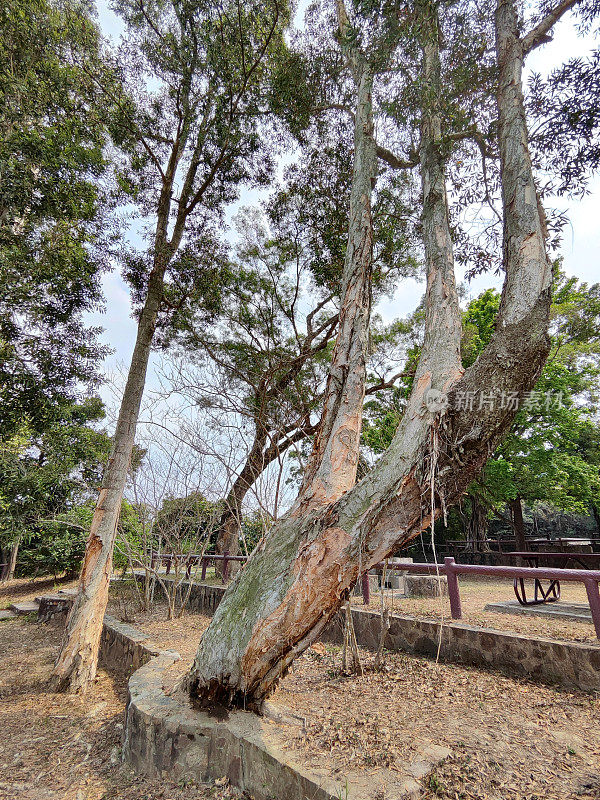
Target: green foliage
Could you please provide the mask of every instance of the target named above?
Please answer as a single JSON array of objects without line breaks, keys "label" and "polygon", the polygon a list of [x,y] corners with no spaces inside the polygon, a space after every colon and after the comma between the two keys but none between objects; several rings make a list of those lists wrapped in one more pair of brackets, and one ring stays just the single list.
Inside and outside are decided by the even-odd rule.
[{"label": "green foliage", "polygon": [[183,497],[170,497],[165,499],[157,514],[152,531],[153,539],[156,545],[161,544],[163,550],[176,553],[196,552],[207,543],[207,552],[213,552],[216,534],[217,523],[222,511],[222,504],[210,501],[198,490]]},{"label": "green foliage", "polygon": [[462,328],[461,351],[463,366],[468,367],[474,362],[479,354],[488,344],[494,331],[495,323],[499,308],[500,296],[496,290],[488,289],[477,298],[470,302],[467,309],[462,315]]},{"label": "green foliage", "polygon": [[142,243],[124,252],[125,276],[131,286],[135,305],[139,308],[145,301],[149,273],[157,266],[164,270],[165,282],[158,331],[158,343],[168,344],[170,327],[185,326],[186,316],[203,314],[209,318],[219,309],[230,274],[226,249],[220,242],[224,206],[236,200],[242,184],[260,186],[267,184],[273,169],[273,154],[265,135],[266,89],[272,69],[287,50],[282,35],[290,14],[286,3],[230,0],[218,5],[200,0],[189,2],[146,0],[118,0],[113,7],[126,26],[118,49],[112,54],[113,70],[102,82],[102,92],[113,101],[109,123],[113,140],[121,152],[118,174],[119,185],[150,225]]},{"label": "green foliage", "polygon": [[[555,278],[551,316],[552,351],[528,403],[523,401],[510,431],[486,466],[482,476],[470,490],[478,494],[486,507],[499,507],[519,496],[530,506],[540,501],[567,512],[588,513],[600,490],[600,429],[596,417],[598,392],[600,388],[600,285],[588,285],[558,273]],[[463,336],[461,346],[464,367],[470,366],[488,343],[493,332],[500,301],[499,293],[490,288],[470,302],[463,315]],[[366,402],[362,442],[375,454],[383,453],[389,445],[403,412],[402,385]],[[414,342],[407,347],[406,371],[410,382],[410,364],[418,357],[419,347]],[[405,337],[411,325],[398,331]]]},{"label": "green foliage", "polygon": [[97,330],[85,327],[81,314],[97,307],[101,300],[99,273],[107,262],[111,228],[107,216],[107,200],[101,180],[106,168],[103,150],[105,139],[102,116],[97,107],[93,73],[98,69],[98,33],[84,2],[55,3],[48,0],[7,0],[0,10],[0,252],[0,436],[7,439],[24,425],[40,434],[52,421],[56,407],[77,398],[80,385],[95,381],[97,363],[104,351],[96,343]]},{"label": "green foliage", "polygon": [[31,536],[35,533],[42,521],[63,513],[86,497],[99,484],[102,470],[110,450],[110,438],[94,426],[105,416],[103,406],[99,398],[89,398],[81,403],[66,404],[55,409],[54,420],[42,433],[37,433],[24,422],[16,434],[3,442],[0,451],[0,541],[4,544]]},{"label": "green foliage", "polygon": [[[555,279],[551,317],[552,350],[542,373],[528,402],[523,402],[510,430],[477,483],[477,490],[487,504],[501,504],[518,497],[531,506],[539,500],[563,511],[586,513],[600,490],[600,473],[596,453],[600,432],[596,417],[596,399],[600,383],[600,285],[589,286],[559,273]],[[500,299],[489,291],[471,303],[465,316],[473,330],[469,339],[469,357],[484,346],[493,328],[493,309]]]},{"label": "green foliage", "polygon": [[[40,522],[36,527],[35,533],[26,539],[20,548],[17,574],[21,576],[40,575],[60,575],[64,573],[69,577],[75,577],[79,572],[94,511],[95,503],[91,500],[76,506],[50,520]],[[122,499],[118,536],[126,538],[133,548],[140,542],[142,533],[138,512],[127,500]],[[126,565],[127,559],[117,550],[114,560],[114,567],[121,568]]]}]

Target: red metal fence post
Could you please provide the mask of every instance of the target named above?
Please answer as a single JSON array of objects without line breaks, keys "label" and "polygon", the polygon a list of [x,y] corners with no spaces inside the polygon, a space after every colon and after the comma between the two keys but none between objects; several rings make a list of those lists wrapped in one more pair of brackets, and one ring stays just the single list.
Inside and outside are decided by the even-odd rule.
[{"label": "red metal fence post", "polygon": [[201,560],[202,567],[201,570],[201,581],[204,581],[206,577],[207,561],[207,560],[206,556],[203,556]]},{"label": "red metal fence post", "polygon": [[600,595],[597,581],[587,578],[584,582],[586,589],[592,617],[595,628],[597,638],[600,638]]},{"label": "red metal fence post", "polygon": [[444,558],[445,571],[447,578],[448,590],[452,619],[461,619],[462,615],[458,577],[454,570],[455,562],[454,558],[450,557]]},{"label": "red metal fence post", "polygon": [[368,605],[370,601],[370,584],[368,571],[362,575],[362,586],[363,604]]}]

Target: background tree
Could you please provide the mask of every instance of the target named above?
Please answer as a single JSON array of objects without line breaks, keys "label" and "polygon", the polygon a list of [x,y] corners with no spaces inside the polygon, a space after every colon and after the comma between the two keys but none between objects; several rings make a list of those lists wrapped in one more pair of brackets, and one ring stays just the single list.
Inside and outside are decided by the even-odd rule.
[{"label": "background tree", "polygon": [[[87,73],[90,63],[98,65],[99,33],[84,2],[53,3],[42,0],[11,0],[0,9],[0,313],[0,442],[3,479],[3,549],[8,565],[5,576],[13,575],[20,538],[33,532],[28,528],[51,508],[60,508],[71,490],[71,476],[76,464],[88,459],[81,442],[74,443],[74,453],[60,452],[60,438],[68,448],[75,430],[87,430],[89,458],[98,460],[96,434],[84,425],[103,416],[97,401],[83,398],[99,383],[97,365],[106,351],[97,344],[98,331],[83,324],[83,313],[97,308],[102,300],[98,278],[109,257],[113,231],[109,214],[110,204],[103,182],[108,166],[102,151],[106,139],[94,84]],[[65,468],[63,485],[59,469]]]},{"label": "background tree", "polygon": [[[29,550],[44,542],[59,554],[61,546],[51,540],[59,530],[54,521],[87,499],[98,486],[110,448],[110,440],[105,432],[96,427],[104,418],[104,408],[99,398],[90,398],[80,403],[65,403],[59,408],[54,407],[53,420],[47,422],[41,434],[24,424],[19,432],[2,442],[0,453],[0,543],[8,566],[3,575],[8,580],[14,575],[19,542],[26,542]],[[73,569],[75,554],[65,558],[64,570],[69,571]],[[53,573],[63,571],[55,561],[49,569]],[[32,565],[31,552],[24,560]],[[64,530],[59,534],[64,537],[68,531]],[[41,550],[38,561],[43,562]],[[64,547],[66,556],[67,544],[65,540]]]},{"label": "background tree", "polygon": [[[520,524],[517,531],[518,549],[526,549],[522,503],[532,506],[539,500],[565,512],[586,513],[598,490],[598,459],[591,458],[585,443],[595,441],[598,426],[595,420],[599,384],[598,339],[600,318],[599,287],[580,283],[559,273],[554,282],[550,330],[552,337],[552,351],[538,382],[529,397],[513,400],[520,408],[511,429],[496,452],[488,462],[481,476],[470,488],[462,507],[463,533],[470,549],[476,552],[490,550],[487,541],[489,519],[507,505]],[[409,337],[404,381],[385,396],[376,397],[367,404],[367,417],[363,439],[364,445],[377,454],[383,452],[389,446],[403,413],[404,382],[410,383],[410,366],[415,353],[419,352],[420,342],[414,338],[415,321],[404,325],[403,338]],[[463,366],[469,368],[489,343],[495,329],[501,296],[495,289],[488,289],[469,303],[462,315],[461,353]],[[502,397],[490,401],[502,403]]]},{"label": "background tree", "polygon": [[39,0],[10,0],[0,11],[1,40],[0,47],[0,168],[2,176],[0,200],[0,432],[4,438],[20,428],[24,420],[39,433],[52,419],[54,408],[79,397],[80,385],[89,385],[97,380],[97,364],[104,352],[96,343],[97,331],[84,326],[81,313],[97,308],[101,300],[99,275],[109,256],[110,232],[107,199],[99,181],[108,167],[103,155],[105,135],[95,103],[96,95],[85,65],[98,59],[98,33],[83,3],[52,4]]},{"label": "background tree", "polygon": [[198,0],[191,3],[120,0],[115,7],[127,27],[110,78],[100,77],[100,92],[112,101],[111,130],[114,141],[128,156],[118,174],[122,190],[127,191],[148,224],[147,250],[128,254],[126,274],[133,287],[138,319],[137,336],[115,431],[113,450],[106,469],[82,567],[79,588],[69,616],[64,641],[50,681],[54,688],[85,690],[94,678],[103,616],[108,597],[111,563],[121,501],[133,446],[151,347],[158,327],[164,327],[188,303],[202,303],[207,312],[218,307],[220,277],[214,268],[215,241],[214,228],[225,204],[235,199],[242,183],[264,183],[272,163],[261,133],[264,88],[270,64],[284,47],[282,32],[288,20],[288,9],[277,1],[246,3],[236,0],[218,6]]},{"label": "background tree", "polygon": [[[477,543],[486,539],[488,517],[494,510],[508,504],[519,551],[527,549],[522,505],[534,506],[538,500],[563,511],[586,513],[597,495],[600,477],[597,461],[590,459],[584,443],[596,439],[598,426],[596,418],[600,373],[600,285],[590,286],[559,274],[555,279],[550,329],[552,342],[549,358],[532,393],[520,401],[520,409],[510,431],[470,492],[471,506],[470,529]],[[465,315],[468,347],[472,358],[489,337],[495,324],[499,298],[495,292],[489,290],[470,305]]]}]

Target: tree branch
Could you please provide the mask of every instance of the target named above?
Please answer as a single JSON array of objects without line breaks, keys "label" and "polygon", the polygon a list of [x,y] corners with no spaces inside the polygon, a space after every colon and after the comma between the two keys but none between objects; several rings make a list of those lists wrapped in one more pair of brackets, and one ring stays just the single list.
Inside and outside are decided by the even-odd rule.
[{"label": "tree branch", "polygon": [[527,55],[531,51],[539,46],[552,40],[552,37],[548,34],[556,22],[569,10],[582,0],[561,0],[541,21],[541,22],[522,38],[523,55]]},{"label": "tree branch", "polygon": [[377,143],[376,147],[377,157],[384,161],[390,166],[395,169],[409,169],[419,165],[419,157],[415,152],[411,152],[408,159],[402,159],[397,156],[391,151]]}]

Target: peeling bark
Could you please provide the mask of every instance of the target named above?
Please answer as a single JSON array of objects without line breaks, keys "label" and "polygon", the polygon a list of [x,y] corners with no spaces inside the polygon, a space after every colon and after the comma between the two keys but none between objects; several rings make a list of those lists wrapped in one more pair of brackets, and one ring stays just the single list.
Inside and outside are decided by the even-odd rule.
[{"label": "peeling bark", "polygon": [[[444,217],[443,165],[435,156],[435,105],[423,128],[422,157],[425,245],[427,249],[427,310],[425,343],[413,390],[405,414],[389,448],[369,474],[336,501],[318,506],[314,501],[304,508],[300,499],[290,513],[274,526],[241,574],[229,588],[201,642],[187,685],[193,696],[258,709],[295,657],[317,638],[361,573],[418,535],[440,510],[428,508],[430,466],[428,454],[432,425],[439,431],[440,449],[436,480],[436,497],[449,505],[458,501],[496,447],[514,418],[514,409],[474,405],[472,411],[460,412],[457,402],[459,392],[526,391],[534,386],[549,350],[550,271],[544,244],[543,226],[528,149],[521,83],[522,55],[513,0],[499,0],[496,18],[499,77],[498,103],[504,228],[504,263],[506,275],[497,329],[480,358],[460,377],[458,309],[452,290],[454,279]],[[424,404],[430,388],[451,389],[449,410],[443,415],[429,415]],[[424,47],[424,71],[435,81],[437,42],[428,35]]]},{"label": "peeling bark", "polygon": [[113,450],[104,473],[102,485],[91,525],[80,575],[77,593],[67,621],[62,646],[50,679],[50,687],[56,691],[68,689],[75,692],[85,692],[95,678],[100,638],[108,596],[114,545],[122,498],[132,454],[151,346],[163,293],[164,263],[159,259],[149,278],[146,300],[140,316],[135,346],[114,436]]},{"label": "peeling bark", "polygon": [[338,334],[325,390],[323,412],[294,513],[306,513],[310,507],[327,505],[354,485],[357,473],[365,384],[369,321],[370,317],[373,234],[371,212],[371,195],[376,173],[377,158],[373,130],[371,98],[373,75],[367,62],[361,58],[354,71],[357,88],[357,103],[355,119],[353,179],[351,188],[348,237],[343,274]]}]

